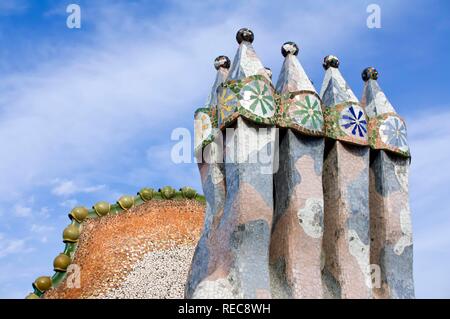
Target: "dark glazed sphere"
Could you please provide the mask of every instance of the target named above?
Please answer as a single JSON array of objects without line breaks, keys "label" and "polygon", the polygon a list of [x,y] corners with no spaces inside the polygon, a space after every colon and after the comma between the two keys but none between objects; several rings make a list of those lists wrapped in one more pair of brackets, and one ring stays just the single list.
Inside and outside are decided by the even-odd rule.
[{"label": "dark glazed sphere", "polygon": [[226,56],[220,55],[222,56],[218,56],[214,61],[214,66],[216,70],[219,70],[222,66],[222,68],[229,69],[230,67],[230,59]]},{"label": "dark glazed sphere", "polygon": [[252,31],[250,29],[246,28],[241,28],[237,33],[236,35],[236,39],[239,44],[244,41],[246,41],[252,43],[254,39],[254,35]]},{"label": "dark glazed sphere", "polygon": [[289,54],[298,55],[299,49],[296,43],[290,41],[284,43],[281,48],[281,52],[283,56],[284,57],[285,57]]},{"label": "dark glazed sphere", "polygon": [[367,67],[367,68],[363,70],[362,74],[362,78],[364,82],[366,82],[370,79],[377,80],[378,78],[378,72],[375,68],[371,67]]},{"label": "dark glazed sphere", "polygon": [[324,58],[323,65],[323,66],[326,71],[329,67],[338,68],[340,63],[337,57],[332,55],[329,55]]}]

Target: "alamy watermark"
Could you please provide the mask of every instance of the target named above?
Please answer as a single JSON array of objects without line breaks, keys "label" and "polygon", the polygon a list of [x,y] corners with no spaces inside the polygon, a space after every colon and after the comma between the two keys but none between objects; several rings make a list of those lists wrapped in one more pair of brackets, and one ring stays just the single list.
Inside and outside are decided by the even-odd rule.
[{"label": "alamy watermark", "polygon": [[77,4],[69,4],[66,8],[66,13],[70,13],[66,20],[66,24],[67,28],[72,29],[80,29],[81,27],[81,7]]},{"label": "alamy watermark", "polygon": [[[199,138],[195,139],[196,145],[192,145],[192,136],[190,131],[185,128],[177,128],[172,131],[171,140],[175,142],[171,150],[171,159],[174,164],[187,163],[222,163],[251,164],[263,174],[273,174],[277,172],[278,168],[278,155],[279,129],[262,127],[258,128],[252,127],[243,127],[241,128],[227,128],[223,131],[217,131],[214,135],[214,141],[203,147],[199,143]],[[195,153],[193,152],[195,147]]]},{"label": "alamy watermark", "polygon": [[75,264],[70,264],[67,269],[66,274],[67,272],[66,287],[69,289],[74,289],[81,288],[81,269],[79,265]]},{"label": "alamy watermark", "polygon": [[377,264],[370,264],[368,267],[369,276],[368,276],[366,284],[369,288],[381,288],[381,267]]},{"label": "alamy watermark", "polygon": [[367,18],[366,22],[368,29],[372,29],[376,28],[377,29],[381,28],[381,7],[377,4],[371,4],[367,6],[366,10],[369,15]]}]

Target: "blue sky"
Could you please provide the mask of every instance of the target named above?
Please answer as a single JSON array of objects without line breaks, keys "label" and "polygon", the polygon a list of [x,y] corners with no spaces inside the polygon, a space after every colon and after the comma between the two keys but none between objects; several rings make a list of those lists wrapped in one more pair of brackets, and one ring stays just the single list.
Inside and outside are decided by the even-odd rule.
[{"label": "blue sky", "polygon": [[[450,49],[450,3],[446,1],[344,1],[234,1],[117,1],[1,0],[0,8],[0,174],[0,298],[24,297],[30,290],[32,281],[39,275],[52,274],[52,260],[63,248],[61,233],[68,221],[67,214],[75,204],[91,205],[99,200],[115,201],[121,194],[133,194],[143,186],[155,187],[192,185],[200,189],[196,164],[175,164],[170,161],[171,131],[178,127],[192,128],[193,111],[204,103],[215,75],[212,63],[216,55],[224,54],[232,58],[236,49],[235,32],[244,25],[255,32],[254,46],[263,63],[273,70],[275,82],[282,63],[280,45],[289,39],[299,45],[301,63],[318,90],[323,78],[322,59],[327,54],[337,55],[341,61],[341,71],[355,93],[361,97],[363,84],[359,74],[367,65],[375,66],[380,72],[379,82],[398,113],[406,117],[413,156],[410,181],[415,253],[414,267],[417,297],[450,298],[450,226],[448,182],[450,178],[450,70],[448,56]],[[80,4],[82,12],[82,28],[76,30],[66,28],[66,6],[71,3]],[[372,2],[381,7],[381,29],[370,29],[366,27],[367,7]]]}]

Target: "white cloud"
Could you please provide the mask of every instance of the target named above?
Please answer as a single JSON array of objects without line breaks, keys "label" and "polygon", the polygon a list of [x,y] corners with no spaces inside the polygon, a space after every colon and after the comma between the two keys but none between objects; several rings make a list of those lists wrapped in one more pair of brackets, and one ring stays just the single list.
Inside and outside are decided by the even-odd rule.
[{"label": "white cloud", "polygon": [[3,238],[0,242],[0,258],[3,258],[12,254],[16,254],[21,253],[21,254],[26,253],[31,251],[31,248],[26,246],[26,240],[24,239],[13,239]]},{"label": "white cloud", "polygon": [[[267,12],[278,6],[252,2],[236,6],[225,15],[223,9],[213,8],[212,3],[191,5],[174,3],[176,10],[150,20],[133,15],[140,6],[112,5],[100,7],[95,19],[97,33],[93,34],[89,45],[72,43],[66,48],[52,48],[60,51],[59,58],[51,61],[41,60],[42,64],[28,73],[14,74],[0,80],[0,142],[7,151],[0,159],[0,166],[3,176],[0,186],[0,200],[8,200],[24,191],[31,189],[35,183],[70,174],[85,175],[89,178],[94,174],[110,177],[110,170],[127,159],[127,152],[131,151],[129,144],[137,137],[149,145],[156,141],[169,140],[169,128],[181,125],[191,126],[192,111],[205,100],[214,75],[212,63],[215,56],[224,53],[232,57],[236,48],[234,37],[236,30],[243,25],[252,26],[256,35],[255,46],[263,61],[275,70],[281,66],[282,60],[278,47],[285,39],[298,39],[306,49],[303,58],[314,57],[316,71],[322,72],[319,60],[331,48],[343,52],[359,33],[366,31],[365,22],[361,17],[366,15],[364,5],[359,12],[355,12],[353,3],[336,6],[311,5],[303,6],[283,4],[283,10],[275,10],[271,22],[267,21]],[[53,192],[58,195],[73,195],[77,187],[68,181]],[[333,18],[340,15],[347,17],[334,24]],[[206,9],[211,9],[207,15],[203,15]],[[321,33],[327,29],[326,37]]]},{"label": "white cloud", "polygon": [[54,230],[54,227],[52,226],[37,224],[32,224],[30,230],[35,233],[41,234],[50,232]]},{"label": "white cloud", "polygon": [[60,204],[60,206],[67,208],[73,209],[71,208],[73,208],[77,205],[78,201],[75,199],[69,199],[62,201]]},{"label": "white cloud", "polygon": [[448,272],[450,261],[450,239],[448,232],[450,225],[449,215],[450,199],[448,195],[448,183],[450,179],[450,148],[448,147],[450,139],[450,125],[439,125],[435,123],[450,123],[450,112],[445,108],[436,108],[434,112],[420,113],[407,119],[407,123],[412,154],[410,181],[410,196],[413,219],[414,261],[414,269],[417,297],[441,298],[450,296],[450,282]]},{"label": "white cloud", "polygon": [[41,219],[46,219],[50,217],[50,212],[51,210],[47,207],[43,206],[45,207],[41,207],[41,209],[39,211],[39,215]]},{"label": "white cloud", "polygon": [[38,238],[42,243],[46,243],[48,240],[48,235],[56,229],[52,226],[45,225],[39,224],[32,224],[30,230],[32,233],[36,234]]},{"label": "white cloud", "polygon": [[87,186],[85,187],[77,185],[74,181],[68,180],[63,180],[61,181],[57,181],[57,185],[51,190],[52,194],[59,196],[66,196],[75,194],[80,193],[92,193],[97,192],[105,188],[105,185]]},{"label": "white cloud", "polygon": [[2,0],[0,3],[0,15],[5,15],[23,12],[25,10],[29,7],[28,6],[25,0]]},{"label": "white cloud", "polygon": [[443,224],[438,220],[444,218],[447,220],[448,207],[450,207],[450,199],[446,195],[450,178],[450,148],[448,147],[450,139],[450,127],[447,125],[436,125],[436,123],[450,123],[450,111],[442,110],[437,109],[435,113],[430,111],[431,115],[419,114],[410,119],[407,123],[409,129],[410,143],[412,154],[410,183],[411,187],[411,200],[423,218],[429,217],[432,212],[433,219],[428,218],[423,222]]},{"label": "white cloud", "polygon": [[24,206],[20,204],[16,204],[14,207],[14,215],[18,217],[27,217],[31,216],[32,208],[30,207]]}]

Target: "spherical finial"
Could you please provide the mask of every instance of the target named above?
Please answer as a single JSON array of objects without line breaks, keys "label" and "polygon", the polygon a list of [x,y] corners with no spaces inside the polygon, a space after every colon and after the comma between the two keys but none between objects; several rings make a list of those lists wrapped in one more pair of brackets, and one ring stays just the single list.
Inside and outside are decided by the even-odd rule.
[{"label": "spherical finial", "polygon": [[79,228],[72,224],[70,225],[64,229],[63,234],[63,242],[66,243],[75,243],[77,242],[80,235],[80,233]]},{"label": "spherical finial", "polygon": [[332,55],[329,55],[324,58],[323,65],[323,66],[326,71],[329,67],[338,68],[340,63],[338,58],[337,57]]},{"label": "spherical finial", "polygon": [[138,194],[144,202],[151,200],[153,197],[155,192],[154,189],[150,188],[142,188],[138,193]]},{"label": "spherical finial", "polygon": [[42,277],[38,277],[33,284],[33,287],[37,289],[42,293],[48,290],[52,287],[52,279],[48,276],[40,276]]},{"label": "spherical finial", "polygon": [[377,80],[378,78],[378,72],[375,68],[371,67],[367,67],[367,68],[363,70],[362,74],[362,78],[364,82],[366,82],[370,79]]},{"label": "spherical finial", "polygon": [[109,203],[103,201],[96,203],[93,207],[93,208],[95,212],[98,216],[103,216],[107,215],[110,211],[111,207]]},{"label": "spherical finial", "polygon": [[270,79],[272,79],[272,77],[273,73],[271,69],[267,67],[265,67],[265,69]]},{"label": "spherical finial", "polygon": [[63,253],[61,253],[55,258],[53,263],[54,269],[55,271],[60,272],[66,272],[67,269],[71,262],[71,258],[67,255]]},{"label": "spherical finial", "polygon": [[134,205],[134,198],[135,197],[131,196],[124,195],[119,198],[117,202],[122,209],[127,210],[133,207]]},{"label": "spherical finial", "polygon": [[79,206],[72,209],[72,210],[69,214],[69,218],[74,219],[78,222],[80,223],[85,219],[88,217],[89,212],[87,208]]},{"label": "spherical finial", "polygon": [[175,189],[169,186],[166,186],[160,189],[160,194],[163,199],[167,199],[168,200],[173,198],[174,196],[175,198],[176,193]]},{"label": "spherical finial", "polygon": [[281,48],[281,52],[283,56],[284,57],[285,57],[289,54],[298,55],[299,49],[296,43],[290,41],[284,43]]},{"label": "spherical finial", "polygon": [[183,198],[188,199],[194,199],[196,197],[197,193],[192,187],[182,187],[184,188],[180,188],[180,191],[183,197]]},{"label": "spherical finial", "polygon": [[246,28],[242,28],[237,32],[236,37],[236,39],[239,44],[241,44],[241,42],[246,41],[252,43],[254,40],[254,35],[252,31],[250,29]]},{"label": "spherical finial", "polygon": [[218,56],[214,61],[214,66],[216,70],[219,70],[219,68],[223,68],[228,69],[230,68],[230,59],[226,56],[220,55],[222,56]]}]

